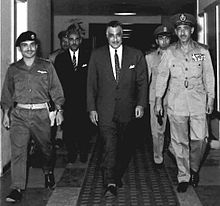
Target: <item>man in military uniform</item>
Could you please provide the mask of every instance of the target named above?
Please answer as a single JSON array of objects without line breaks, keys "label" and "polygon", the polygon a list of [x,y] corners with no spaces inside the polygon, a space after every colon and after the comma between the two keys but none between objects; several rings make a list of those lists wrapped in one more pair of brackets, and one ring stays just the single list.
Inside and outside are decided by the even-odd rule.
[{"label": "man in military uniform", "polygon": [[67,34],[67,31],[61,31],[60,33],[59,31],[58,37],[60,41],[60,48],[52,52],[49,56],[50,61],[54,64],[56,56],[61,53],[62,53],[68,49],[69,47],[69,42]]},{"label": "man in military uniform", "polygon": [[154,111],[155,101],[156,92],[155,90],[156,84],[156,80],[158,73],[158,66],[161,61],[161,58],[164,51],[170,44],[172,31],[171,30],[170,26],[165,24],[159,26],[155,29],[154,34],[155,41],[158,46],[158,48],[154,51],[146,55],[145,57],[148,67],[148,73],[150,88],[149,96],[150,110],[150,114],[151,130],[153,142],[153,155],[154,161],[156,168],[160,168],[163,164],[163,157],[164,135],[166,127],[167,115],[167,97],[163,98],[163,107],[164,111],[162,116],[156,116]]},{"label": "man in military uniform", "polygon": [[4,112],[3,121],[3,125],[8,129],[10,129],[11,149],[11,176],[12,182],[11,186],[12,190],[10,194],[6,197],[6,202],[19,202],[22,198],[22,191],[25,190],[26,182],[26,177],[27,146],[31,136],[37,144],[41,151],[44,158],[43,165],[43,169],[45,176],[45,188],[54,189],[55,183],[53,171],[54,161],[53,162],[54,150],[51,142],[50,127],[51,121],[50,123],[48,104],[50,98],[54,101],[57,110],[56,119],[57,125],[60,125],[63,120],[61,107],[64,102],[64,97],[61,85],[54,68],[50,62],[36,57],[36,54],[38,46],[38,41],[35,33],[31,31],[28,31],[21,34],[17,39],[15,44],[19,49],[23,58],[17,62],[10,65],[7,71],[2,91],[1,104]]},{"label": "man in military uniform", "polygon": [[156,114],[162,113],[162,97],[165,91],[168,80],[169,78],[168,103],[168,110],[167,110],[170,123],[171,141],[170,150],[174,155],[176,159],[178,170],[178,183],[177,192],[185,192],[190,184],[194,187],[198,187],[199,177],[199,172],[201,160],[203,156],[206,143],[207,132],[207,125],[206,114],[211,114],[213,110],[214,92],[214,76],[213,67],[209,52],[206,46],[204,46],[192,40],[191,35],[193,34],[196,21],[193,15],[185,13],[172,16],[171,19],[175,27],[175,32],[178,38],[178,41],[169,47],[163,54],[161,63],[158,68],[159,72],[156,84],[156,105],[155,110]]}]

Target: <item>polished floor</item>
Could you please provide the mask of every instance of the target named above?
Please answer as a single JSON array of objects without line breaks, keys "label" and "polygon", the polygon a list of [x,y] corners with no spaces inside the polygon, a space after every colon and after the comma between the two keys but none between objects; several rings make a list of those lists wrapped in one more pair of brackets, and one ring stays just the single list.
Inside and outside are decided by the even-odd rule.
[{"label": "polished floor", "polygon": [[[109,205],[151,206],[172,206],[176,205],[185,206],[220,206],[220,150],[209,150],[201,168],[200,175],[200,182],[198,188],[195,189],[190,186],[186,193],[177,193],[176,188],[177,184],[176,179],[176,168],[175,163],[167,151],[165,151],[165,167],[159,170],[154,168],[152,163],[151,152],[148,144],[144,141],[139,144],[135,153],[130,163],[128,170],[124,176],[123,180],[124,184],[122,188],[119,189],[117,198],[109,199],[103,199],[102,179],[100,174],[98,165],[99,159],[97,143],[97,139],[95,135],[91,140],[89,159],[88,163],[82,163],[78,160],[71,166],[66,164],[65,158],[66,156],[65,148],[57,149],[57,159],[56,163],[55,174],[57,185],[54,191],[50,191],[44,188],[44,177],[41,169],[36,166],[30,168],[29,173],[27,188],[20,203],[16,203],[16,205],[29,206],[60,206]],[[6,203],[5,198],[10,190],[10,170],[8,170],[0,180],[0,206],[12,205],[10,203]]]}]

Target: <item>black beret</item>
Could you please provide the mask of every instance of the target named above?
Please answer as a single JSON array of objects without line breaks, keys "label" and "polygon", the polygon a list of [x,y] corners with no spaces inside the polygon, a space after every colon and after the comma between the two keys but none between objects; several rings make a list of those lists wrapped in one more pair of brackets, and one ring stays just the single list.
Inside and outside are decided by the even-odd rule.
[{"label": "black beret", "polygon": [[35,33],[31,31],[27,31],[22,33],[21,33],[19,37],[17,39],[15,43],[15,44],[16,47],[20,46],[21,42],[28,41],[35,41],[37,44],[37,38]]},{"label": "black beret", "polygon": [[58,33],[58,37],[60,40],[64,37],[67,37],[67,31],[62,31]]},{"label": "black beret", "polygon": [[158,35],[162,35],[171,36],[172,32],[172,28],[171,30],[170,26],[165,25],[161,25],[159,26],[155,29],[153,34],[156,39]]},{"label": "black beret", "polygon": [[175,27],[179,26],[180,25],[187,25],[192,26],[192,27],[196,25],[196,21],[195,17],[191,14],[187,13],[179,13],[175,15],[173,15],[170,19],[170,20],[174,26]]}]

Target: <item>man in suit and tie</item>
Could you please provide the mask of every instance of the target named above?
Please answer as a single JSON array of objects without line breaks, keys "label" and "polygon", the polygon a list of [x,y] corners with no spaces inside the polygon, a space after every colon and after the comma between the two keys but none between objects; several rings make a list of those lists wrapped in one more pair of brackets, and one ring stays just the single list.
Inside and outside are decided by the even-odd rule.
[{"label": "man in suit and tie", "polygon": [[106,36],[109,44],[93,51],[89,63],[87,83],[87,108],[92,122],[99,127],[100,135],[103,142],[103,155],[101,167],[103,176],[106,196],[111,195],[117,195],[117,187],[121,187],[122,183],[121,179],[129,161],[128,142],[127,135],[129,126],[133,119],[142,117],[144,113],[144,107],[146,106],[147,94],[147,86],[146,65],[144,57],[141,51],[124,45],[122,43],[123,31],[121,23],[117,21],[113,21],[108,24],[106,30]]},{"label": "man in suit and tie", "polygon": [[71,25],[67,30],[67,34],[69,41],[69,49],[62,53],[57,56],[55,60],[55,67],[63,88],[66,101],[64,105],[64,111],[65,121],[63,125],[63,137],[65,145],[67,150],[68,161],[69,167],[76,161],[78,153],[80,156],[80,161],[84,163],[87,162],[88,156],[88,148],[89,138],[88,129],[89,121],[88,114],[86,108],[86,91],[87,69],[88,62],[89,58],[88,49],[82,49],[82,31],[77,26]]}]

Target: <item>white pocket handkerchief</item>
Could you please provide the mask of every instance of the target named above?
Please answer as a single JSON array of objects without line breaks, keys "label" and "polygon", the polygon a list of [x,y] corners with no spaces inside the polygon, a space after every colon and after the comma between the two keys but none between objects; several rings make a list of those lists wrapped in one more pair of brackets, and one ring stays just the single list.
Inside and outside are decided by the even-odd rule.
[{"label": "white pocket handkerchief", "polygon": [[135,65],[131,65],[130,64],[129,69],[134,69],[135,67]]},{"label": "white pocket handkerchief", "polygon": [[82,67],[86,67],[87,65],[88,64],[83,64]]},{"label": "white pocket handkerchief", "polygon": [[47,73],[47,71],[39,70],[36,72],[43,74]]}]

